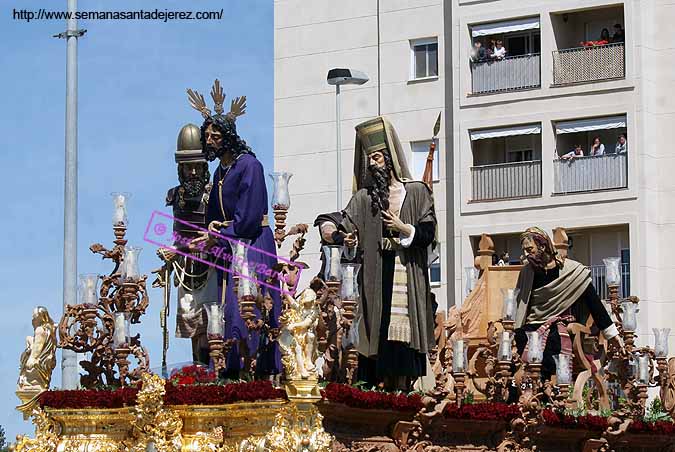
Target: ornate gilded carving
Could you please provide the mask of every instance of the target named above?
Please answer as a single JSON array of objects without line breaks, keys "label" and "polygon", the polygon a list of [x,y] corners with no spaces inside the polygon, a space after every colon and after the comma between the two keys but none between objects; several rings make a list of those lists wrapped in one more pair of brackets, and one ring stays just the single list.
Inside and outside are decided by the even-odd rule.
[{"label": "ornate gilded carving", "polygon": [[42,410],[37,407],[32,414],[32,421],[35,426],[35,438],[33,439],[23,435],[17,435],[17,441],[15,447],[15,452],[56,452],[59,441],[59,435],[60,433],[58,425]]},{"label": "ornate gilded carving", "polygon": [[296,404],[283,409],[276,417],[275,424],[270,431],[264,438],[249,438],[241,443],[239,452],[286,452],[290,451],[307,452],[332,452],[333,437],[324,431],[322,424],[323,417],[313,405],[300,410]]},{"label": "ornate gilded carving", "polygon": [[130,440],[123,442],[128,452],[145,452],[148,445],[152,444],[157,452],[181,452],[182,438],[181,433],[183,422],[176,412],[164,407],[165,382],[160,376],[143,373],[142,378],[142,387],[137,396],[137,404],[134,408],[135,418],[132,423],[133,429]]},{"label": "ornate gilded carving", "polygon": [[282,360],[287,377],[291,379],[307,379],[311,377],[317,378],[317,370],[314,364],[318,356],[318,348],[316,334],[316,329],[320,315],[316,293],[310,288],[306,288],[296,299],[286,294],[287,308],[282,314],[279,319],[282,329],[279,339],[279,344],[283,355]]}]

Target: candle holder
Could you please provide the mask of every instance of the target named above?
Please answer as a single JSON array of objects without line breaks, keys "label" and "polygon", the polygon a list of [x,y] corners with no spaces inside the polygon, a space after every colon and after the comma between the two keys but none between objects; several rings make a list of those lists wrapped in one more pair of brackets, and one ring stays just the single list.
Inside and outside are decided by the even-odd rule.
[{"label": "candle holder", "polygon": [[358,275],[361,265],[352,263],[348,263],[344,264],[341,264],[341,269],[342,281],[340,287],[340,291],[343,314],[343,317],[348,321],[350,326],[355,316],[358,303],[359,294]]},{"label": "candle holder", "polygon": [[479,275],[479,270],[474,265],[469,267],[465,267],[465,299],[469,295],[474,288],[477,282]]},{"label": "candle holder", "polygon": [[653,328],[655,339],[654,353],[656,358],[664,358],[668,356],[668,340],[671,329],[669,328]]},{"label": "candle holder", "polygon": [[634,345],[635,337],[635,332],[637,328],[637,317],[636,315],[638,310],[637,303],[631,300],[626,300],[621,303],[621,314],[620,316],[623,333],[623,340],[628,351],[631,351]]},{"label": "candle holder", "polygon": [[457,339],[453,341],[452,354],[452,375],[455,381],[455,389],[456,401],[459,407],[461,405],[464,397],[467,365],[467,350],[465,342],[463,339]]},{"label": "candle holder", "polygon": [[115,228],[120,228],[124,226],[125,230],[128,225],[127,208],[127,202],[131,196],[131,194],[126,192],[115,192],[111,193],[113,204],[112,226]]},{"label": "candle holder", "polygon": [[273,172],[268,175],[272,179],[273,185],[272,208],[274,213],[275,221],[275,229],[274,236],[278,248],[280,248],[286,235],[285,232],[287,214],[290,207],[290,196],[288,188],[288,183],[293,173],[285,172]]},{"label": "candle holder", "polygon": [[[66,306],[64,314],[58,325],[61,348],[88,355],[88,359],[83,361],[85,372],[80,378],[81,385],[86,389],[104,385],[124,385],[137,383],[141,379],[141,374],[149,370],[149,354],[141,344],[139,335],[131,337],[129,333],[131,324],[138,324],[149,304],[146,286],[147,275],[141,275],[138,270],[138,255],[140,248],[126,247],[127,242],[125,238],[127,221],[125,204],[129,194],[116,194],[113,198],[115,202],[113,233],[115,237],[113,249],[108,249],[99,243],[91,244],[90,249],[93,253],[102,255],[104,260],[110,259],[116,265],[110,274],[104,276],[88,275],[80,275],[80,296],[78,304]],[[133,371],[129,371],[129,356],[134,357],[136,365]],[[127,266],[122,264],[126,261],[131,264]],[[98,279],[102,282],[98,288]],[[135,254],[130,258],[130,252]]]},{"label": "candle holder", "polygon": [[516,309],[516,302],[520,289],[518,288],[504,288],[500,290],[502,291],[503,297],[502,321],[508,321],[512,326],[515,319]]},{"label": "candle holder", "polygon": [[342,269],[341,260],[344,247],[341,245],[326,245],[322,247],[323,256],[325,264],[324,277],[325,282],[342,282]]},{"label": "candle holder", "polygon": [[255,311],[256,305],[256,301],[258,297],[258,286],[255,280],[255,273],[249,274],[246,270],[238,280],[238,289],[237,293],[239,304],[240,315],[247,324],[247,326],[250,330],[253,326],[253,322],[256,317]]},{"label": "candle holder", "polygon": [[219,372],[226,367],[226,358],[227,354],[225,349],[224,332],[224,307],[218,302],[211,302],[203,305],[207,315],[207,336],[209,348],[209,354],[215,370]]}]

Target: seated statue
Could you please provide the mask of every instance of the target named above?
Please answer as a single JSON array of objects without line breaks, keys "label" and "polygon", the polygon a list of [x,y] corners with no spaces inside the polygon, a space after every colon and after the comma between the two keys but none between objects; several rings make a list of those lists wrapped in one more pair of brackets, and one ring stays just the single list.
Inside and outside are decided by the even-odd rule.
[{"label": "seated statue", "polygon": [[26,337],[26,348],[20,359],[20,372],[17,384],[17,391],[33,392],[40,392],[48,389],[51,381],[52,372],[56,363],[55,353],[57,345],[55,325],[46,308],[40,305],[33,310],[32,323],[35,335]]}]

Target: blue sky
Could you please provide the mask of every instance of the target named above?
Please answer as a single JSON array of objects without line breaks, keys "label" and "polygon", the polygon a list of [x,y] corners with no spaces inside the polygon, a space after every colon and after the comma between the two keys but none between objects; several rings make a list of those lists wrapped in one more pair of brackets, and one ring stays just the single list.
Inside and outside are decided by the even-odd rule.
[{"label": "blue sky", "polygon": [[[164,210],[165,191],[178,182],[173,158],[178,130],[187,122],[200,123],[202,117],[187,104],[185,89],[191,87],[208,96],[213,79],[220,78],[228,100],[242,94],[248,97],[247,114],[238,121],[238,132],[254,150],[268,172],[272,171],[273,141],[273,4],[271,0],[202,0],[195,2],[168,0],[79,0],[78,10],[168,9],[173,10],[225,10],[222,21],[81,21],[79,25],[89,31],[79,43],[79,178],[78,273],[106,273],[112,269],[87,249],[92,242],[112,246],[111,191],[130,191],[128,244],[143,246],[140,269],[147,274],[159,265],[153,246],[141,240],[152,210]],[[1,310],[0,387],[0,424],[4,426],[9,440],[19,433],[32,433],[32,428],[13,408],[18,401],[14,394],[20,356],[26,335],[32,335],[31,312],[35,305],[45,305],[57,322],[62,310],[63,200],[65,68],[65,41],[50,37],[66,28],[62,21],[25,22],[12,20],[12,9],[65,8],[67,1],[15,0],[3,3],[0,13],[0,39],[3,43],[0,78],[3,94],[0,128],[3,143],[0,152],[0,191],[3,195],[4,221],[0,223],[2,254],[0,261]],[[161,360],[161,332],[158,325],[162,291],[150,289],[151,305],[138,331],[144,344],[149,348],[154,366]],[[172,315],[169,363],[189,360],[189,341],[172,338],[176,319]],[[57,364],[52,384],[60,384],[60,370]]]}]

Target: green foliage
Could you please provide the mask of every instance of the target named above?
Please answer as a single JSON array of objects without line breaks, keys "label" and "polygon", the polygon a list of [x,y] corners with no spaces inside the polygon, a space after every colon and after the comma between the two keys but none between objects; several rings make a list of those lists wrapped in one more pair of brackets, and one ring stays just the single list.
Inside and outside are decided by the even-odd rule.
[{"label": "green foliage", "polygon": [[8,452],[9,450],[9,445],[6,440],[6,434],[4,429],[1,425],[0,428],[0,452]]},{"label": "green foliage", "polygon": [[471,391],[466,391],[463,401],[464,404],[473,404],[474,402],[474,393]]},{"label": "green foliage", "polygon": [[671,420],[670,416],[663,408],[662,401],[658,398],[654,398],[651,403],[646,412],[644,419],[646,422],[669,421]]}]

